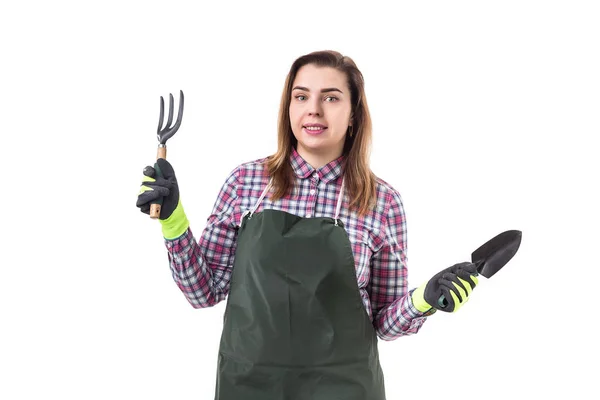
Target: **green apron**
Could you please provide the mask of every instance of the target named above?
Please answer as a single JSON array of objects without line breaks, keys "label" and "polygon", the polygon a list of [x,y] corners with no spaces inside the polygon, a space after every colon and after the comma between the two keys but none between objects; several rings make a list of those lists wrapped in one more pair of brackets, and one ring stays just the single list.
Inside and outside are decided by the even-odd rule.
[{"label": "green apron", "polygon": [[252,210],[246,211],[241,217],[230,290],[224,315],[224,325],[219,350],[215,400],[385,400],[384,377],[380,366],[376,333],[363,304],[358,287],[351,243],[338,217],[344,186],[344,181],[337,201],[335,217],[304,218],[279,210],[268,209],[254,213],[270,187],[270,182]]}]

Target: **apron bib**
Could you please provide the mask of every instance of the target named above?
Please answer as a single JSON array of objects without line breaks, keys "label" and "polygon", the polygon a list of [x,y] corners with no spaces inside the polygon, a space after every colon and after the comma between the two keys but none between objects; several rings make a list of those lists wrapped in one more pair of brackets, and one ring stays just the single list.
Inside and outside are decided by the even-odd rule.
[{"label": "apron bib", "polygon": [[385,400],[384,377],[380,366],[376,334],[362,301],[357,283],[354,259],[350,241],[342,223],[338,218],[344,187],[344,181],[337,201],[335,217],[303,218],[283,211],[267,209],[254,213],[271,185],[270,181],[253,209],[243,213],[239,230],[230,290],[224,315],[224,325],[219,349],[215,400]]}]

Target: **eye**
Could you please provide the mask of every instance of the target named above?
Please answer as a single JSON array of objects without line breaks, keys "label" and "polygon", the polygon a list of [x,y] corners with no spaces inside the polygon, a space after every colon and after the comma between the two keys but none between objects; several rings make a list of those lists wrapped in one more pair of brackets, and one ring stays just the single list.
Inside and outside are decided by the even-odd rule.
[{"label": "eye", "polygon": [[306,96],[302,95],[298,95],[294,97],[296,98],[294,99],[300,100],[298,101],[302,101],[306,99]]},{"label": "eye", "polygon": [[334,102],[340,100],[337,97],[333,96],[326,96],[325,101],[328,102]]}]

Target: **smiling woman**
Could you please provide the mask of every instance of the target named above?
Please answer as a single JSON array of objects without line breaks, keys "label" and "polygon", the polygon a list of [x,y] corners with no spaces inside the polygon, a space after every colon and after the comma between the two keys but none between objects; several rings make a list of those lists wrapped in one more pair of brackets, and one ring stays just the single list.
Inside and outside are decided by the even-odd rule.
[{"label": "smiling woman", "polygon": [[268,171],[273,177],[274,199],[281,199],[292,187],[292,172],[288,159],[293,149],[314,168],[321,168],[329,162],[344,155],[343,163],[352,167],[345,170],[345,186],[350,198],[350,207],[356,207],[361,215],[365,215],[374,205],[376,194],[376,176],[370,171],[369,162],[372,140],[372,124],[364,89],[364,77],[352,59],[334,51],[318,51],[299,57],[292,65],[284,85],[279,114],[278,151],[267,160]]},{"label": "smiling woman", "polygon": [[452,311],[465,302],[478,281],[471,274],[475,271],[473,263],[461,263],[445,269],[416,289],[408,290],[406,258],[406,224],[401,196],[390,184],[373,174],[368,164],[372,134],[362,75],[351,58],[332,51],[321,51],[302,56],[293,63],[285,82],[279,111],[278,148],[276,154],[238,165],[225,180],[203,233],[196,242],[183,209],[173,168],[164,158],[156,161],[164,176],[156,176],[150,166],[137,204],[144,213],[149,210],[149,202],[165,197],[160,217],[173,278],[194,308],[211,307],[227,298],[218,362],[215,400],[278,400],[286,398],[320,400],[385,400],[384,376],[380,366],[377,339],[390,340],[417,333],[427,318],[439,308],[431,301],[444,293]]}]

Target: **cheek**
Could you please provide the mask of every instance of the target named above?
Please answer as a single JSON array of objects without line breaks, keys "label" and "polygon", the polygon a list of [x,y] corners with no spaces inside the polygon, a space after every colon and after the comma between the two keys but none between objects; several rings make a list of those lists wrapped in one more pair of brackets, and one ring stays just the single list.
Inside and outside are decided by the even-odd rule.
[{"label": "cheek", "polygon": [[339,110],[339,112],[335,114],[335,124],[338,129],[345,131],[347,127],[348,126],[350,113],[345,111],[346,110]]},{"label": "cheek", "polygon": [[292,127],[293,127],[298,124],[301,116],[301,113],[299,113],[296,107],[290,107],[289,110],[289,116]]}]

